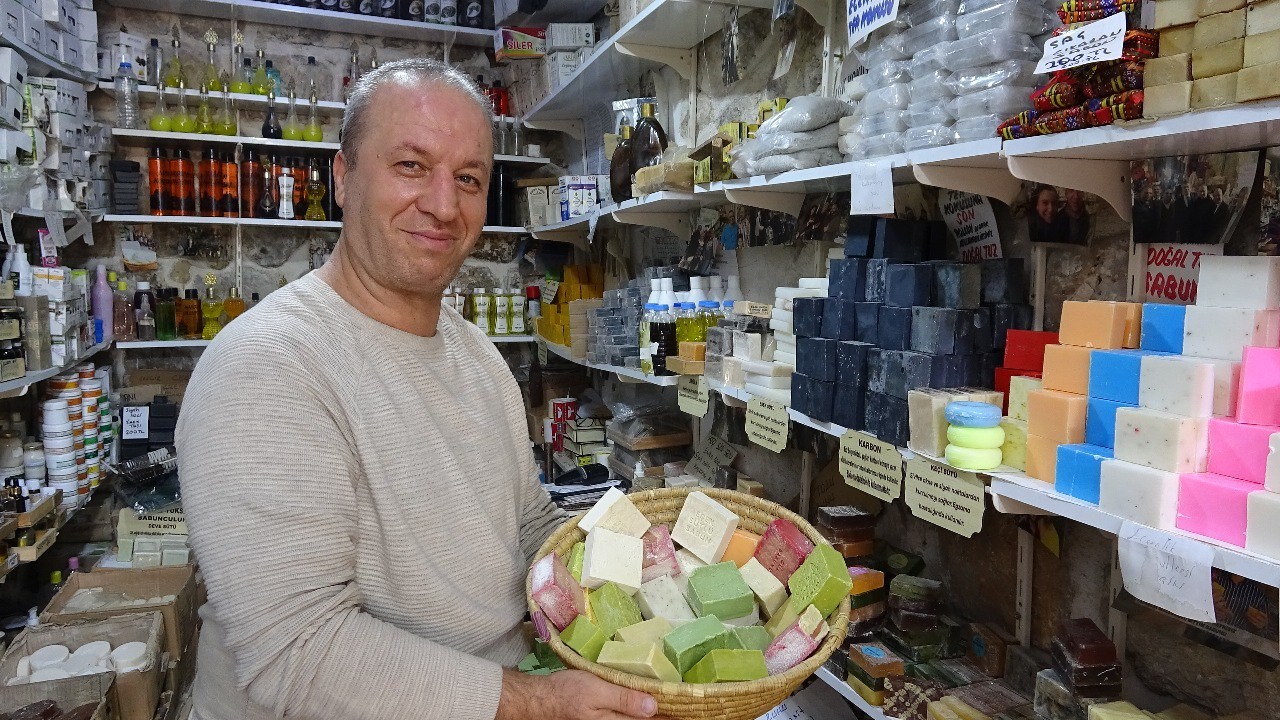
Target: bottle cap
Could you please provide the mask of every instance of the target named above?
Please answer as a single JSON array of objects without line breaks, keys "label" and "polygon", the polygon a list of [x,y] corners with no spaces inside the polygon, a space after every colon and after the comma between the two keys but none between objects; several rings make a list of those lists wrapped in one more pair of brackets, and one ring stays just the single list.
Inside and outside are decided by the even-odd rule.
[{"label": "bottle cap", "polygon": [[199,293],[197,289],[191,288],[185,289],[185,298],[189,300],[199,300]]},{"label": "bottle cap", "polygon": [[720,307],[720,303],[716,301],[710,300],[705,300],[698,303],[699,307],[702,308],[716,309]]},{"label": "bottle cap", "polygon": [[238,287],[232,286],[229,291],[229,298],[240,298],[240,291]]},{"label": "bottle cap", "polygon": [[58,585],[62,583],[62,575],[61,571],[56,570],[51,572],[50,580],[52,585]]},{"label": "bottle cap", "polygon": [[79,570],[79,560],[78,556],[73,556],[68,559],[68,569],[73,572]]},{"label": "bottle cap", "polygon": [[138,281],[137,286],[137,291],[146,291],[150,290],[150,283],[147,281]]},{"label": "bottle cap", "polygon": [[669,306],[666,304],[657,304],[655,307],[656,311],[665,312],[669,310]]}]

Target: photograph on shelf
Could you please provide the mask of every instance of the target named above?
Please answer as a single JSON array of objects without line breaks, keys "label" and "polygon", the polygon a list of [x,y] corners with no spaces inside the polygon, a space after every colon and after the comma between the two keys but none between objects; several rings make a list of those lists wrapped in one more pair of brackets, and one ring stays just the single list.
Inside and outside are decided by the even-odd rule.
[{"label": "photograph on shelf", "polygon": [[1231,236],[1241,219],[1256,174],[1259,152],[1245,152],[1166,157],[1135,161],[1131,164],[1133,211],[1133,242],[1138,243],[1163,243],[1219,245]]},{"label": "photograph on shelf", "polygon": [[796,235],[797,219],[787,213],[744,206],[734,206],[737,211],[736,219],[739,231],[739,244],[745,247],[756,247],[793,244]]},{"label": "photograph on shelf", "polygon": [[716,210],[702,210],[698,216],[698,221],[692,229],[690,238],[678,267],[692,274],[705,276],[714,275],[724,276],[737,274],[737,251],[740,235],[735,222],[735,216],[732,206],[724,206]]},{"label": "photograph on shelf", "polygon": [[797,220],[796,244],[817,241],[834,242],[837,237],[843,237],[848,222],[850,198],[849,193],[818,193],[807,195]]},{"label": "photograph on shelf", "polygon": [[1094,226],[1094,214],[1089,207],[1091,195],[1079,190],[1057,187],[1046,184],[1034,185],[1028,195],[1028,226],[1030,241],[1034,243],[1059,244],[1081,246],[1087,246]]},{"label": "photograph on shelf", "polygon": [[1258,248],[1258,255],[1280,255],[1280,148],[1267,148],[1263,154],[1263,169],[1261,188],[1261,215]]}]

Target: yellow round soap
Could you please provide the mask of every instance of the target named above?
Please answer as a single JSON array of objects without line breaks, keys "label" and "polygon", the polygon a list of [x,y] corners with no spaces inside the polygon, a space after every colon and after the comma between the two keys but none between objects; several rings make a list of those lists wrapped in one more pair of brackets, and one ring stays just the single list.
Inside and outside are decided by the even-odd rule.
[{"label": "yellow round soap", "polygon": [[947,432],[948,443],[966,448],[979,449],[997,449],[1003,446],[1005,439],[1005,433],[1003,428],[998,427],[980,428],[949,425]]},{"label": "yellow round soap", "polygon": [[958,446],[950,443],[945,449],[945,458],[948,464],[960,469],[975,471],[988,471],[996,468],[1002,463],[1002,453],[1000,449],[977,449]]}]

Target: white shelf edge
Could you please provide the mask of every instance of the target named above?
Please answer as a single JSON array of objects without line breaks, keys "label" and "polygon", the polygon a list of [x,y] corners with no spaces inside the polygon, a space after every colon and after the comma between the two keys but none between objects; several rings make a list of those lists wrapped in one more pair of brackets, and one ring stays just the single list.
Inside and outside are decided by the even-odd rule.
[{"label": "white shelf edge", "polygon": [[510,335],[506,336],[490,336],[490,340],[496,344],[531,343],[535,342],[534,336],[530,335]]},{"label": "white shelf edge", "polygon": [[864,699],[846,682],[841,680],[824,667],[819,667],[813,675],[829,686],[873,720],[886,720],[887,717],[881,708],[871,705]]},{"label": "white shelf edge", "polygon": [[528,234],[529,230],[522,226],[484,226],[481,232],[492,234]]},{"label": "white shelf edge", "polygon": [[501,154],[494,154],[494,161],[511,164],[544,165],[551,163],[551,158],[519,155]]},{"label": "white shelf edge", "polygon": [[111,130],[114,138],[133,138],[163,142],[193,142],[217,144],[239,144],[262,147],[283,147],[302,151],[327,150],[339,150],[341,145],[330,142],[311,142],[244,136],[230,136],[206,134],[157,131],[146,129],[130,129],[119,128]]},{"label": "white shelf edge", "polygon": [[56,367],[29,373],[20,378],[0,383],[0,394],[16,390],[20,390],[53,377],[73,367],[91,356],[108,348],[112,344],[109,342],[103,342],[90,347],[75,361]]},{"label": "white shelf edge", "polygon": [[588,362],[583,358],[574,357],[571,351],[564,346],[547,341],[541,338],[535,338],[545,344],[549,352],[576,364],[593,369],[617,374],[617,375],[663,387],[675,386],[678,382],[679,376],[650,376],[637,369],[613,366]]},{"label": "white shelf edge", "polygon": [[189,216],[164,216],[108,214],[103,217],[103,221],[130,224],[212,225],[219,225],[251,227],[278,227],[299,229],[340,230],[342,226],[341,221],[322,221],[286,220],[263,218],[240,218]]},{"label": "white shelf edge", "polygon": [[121,350],[134,349],[154,349],[177,348],[203,348],[209,346],[212,340],[166,340],[164,341],[120,341],[116,343],[116,347]]}]

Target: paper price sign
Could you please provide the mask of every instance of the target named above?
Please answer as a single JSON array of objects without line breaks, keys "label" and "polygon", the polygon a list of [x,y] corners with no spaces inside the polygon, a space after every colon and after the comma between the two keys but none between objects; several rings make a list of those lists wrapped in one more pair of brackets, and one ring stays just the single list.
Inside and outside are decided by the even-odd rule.
[{"label": "paper price sign", "polygon": [[536,343],[537,349],[537,356],[539,365],[545,367],[548,363],[548,350],[546,340],[538,339]]},{"label": "paper price sign", "polygon": [[717,437],[709,436],[702,447],[698,449],[686,467],[688,473],[705,481],[713,480],[716,470],[720,467],[731,464],[736,457],[737,451],[733,446]]},{"label": "paper price sign", "polygon": [[709,392],[705,377],[700,375],[696,376],[686,376],[679,377],[678,386],[678,406],[680,410],[695,417],[704,417],[708,411],[709,403]]},{"label": "paper price sign", "polygon": [[899,0],[847,0],[847,23],[848,47],[852,48],[876,29],[895,20],[899,12]]},{"label": "paper price sign", "polygon": [[962,262],[979,262],[983,260],[1002,258],[1002,249],[995,214],[989,201],[983,196],[950,190],[940,189],[938,200],[943,219],[958,245]]},{"label": "paper price sign", "polygon": [[897,500],[902,493],[903,457],[895,446],[857,431],[848,431],[840,438],[839,465],[841,474],[847,484],[886,502]]},{"label": "paper price sign", "polygon": [[752,397],[748,404],[745,424],[748,437],[752,442],[776,453],[780,453],[787,445],[789,429],[789,419],[786,406]]},{"label": "paper price sign", "polygon": [[969,538],[981,529],[985,503],[985,487],[974,473],[957,469],[922,457],[916,457],[906,461],[905,497],[913,514],[933,524]]},{"label": "paper price sign", "polygon": [[1138,599],[1189,619],[1209,623],[1216,622],[1211,583],[1211,574],[1214,552],[1211,547],[1201,542],[1171,534],[1129,521],[1124,521],[1119,532],[1118,556],[1125,590]]},{"label": "paper price sign", "polygon": [[149,406],[127,406],[122,408],[121,425],[121,439],[127,440],[136,439],[145,439],[149,437]]},{"label": "paper price sign", "polygon": [[892,170],[886,162],[855,164],[850,176],[851,184],[850,215],[877,215],[894,213],[894,204]]},{"label": "paper price sign", "polygon": [[1035,74],[1048,73],[1089,64],[1117,60],[1121,58],[1127,25],[1125,13],[1119,12],[1100,20],[1086,24],[1073,31],[1053,37],[1045,42],[1044,53],[1035,70]]}]

